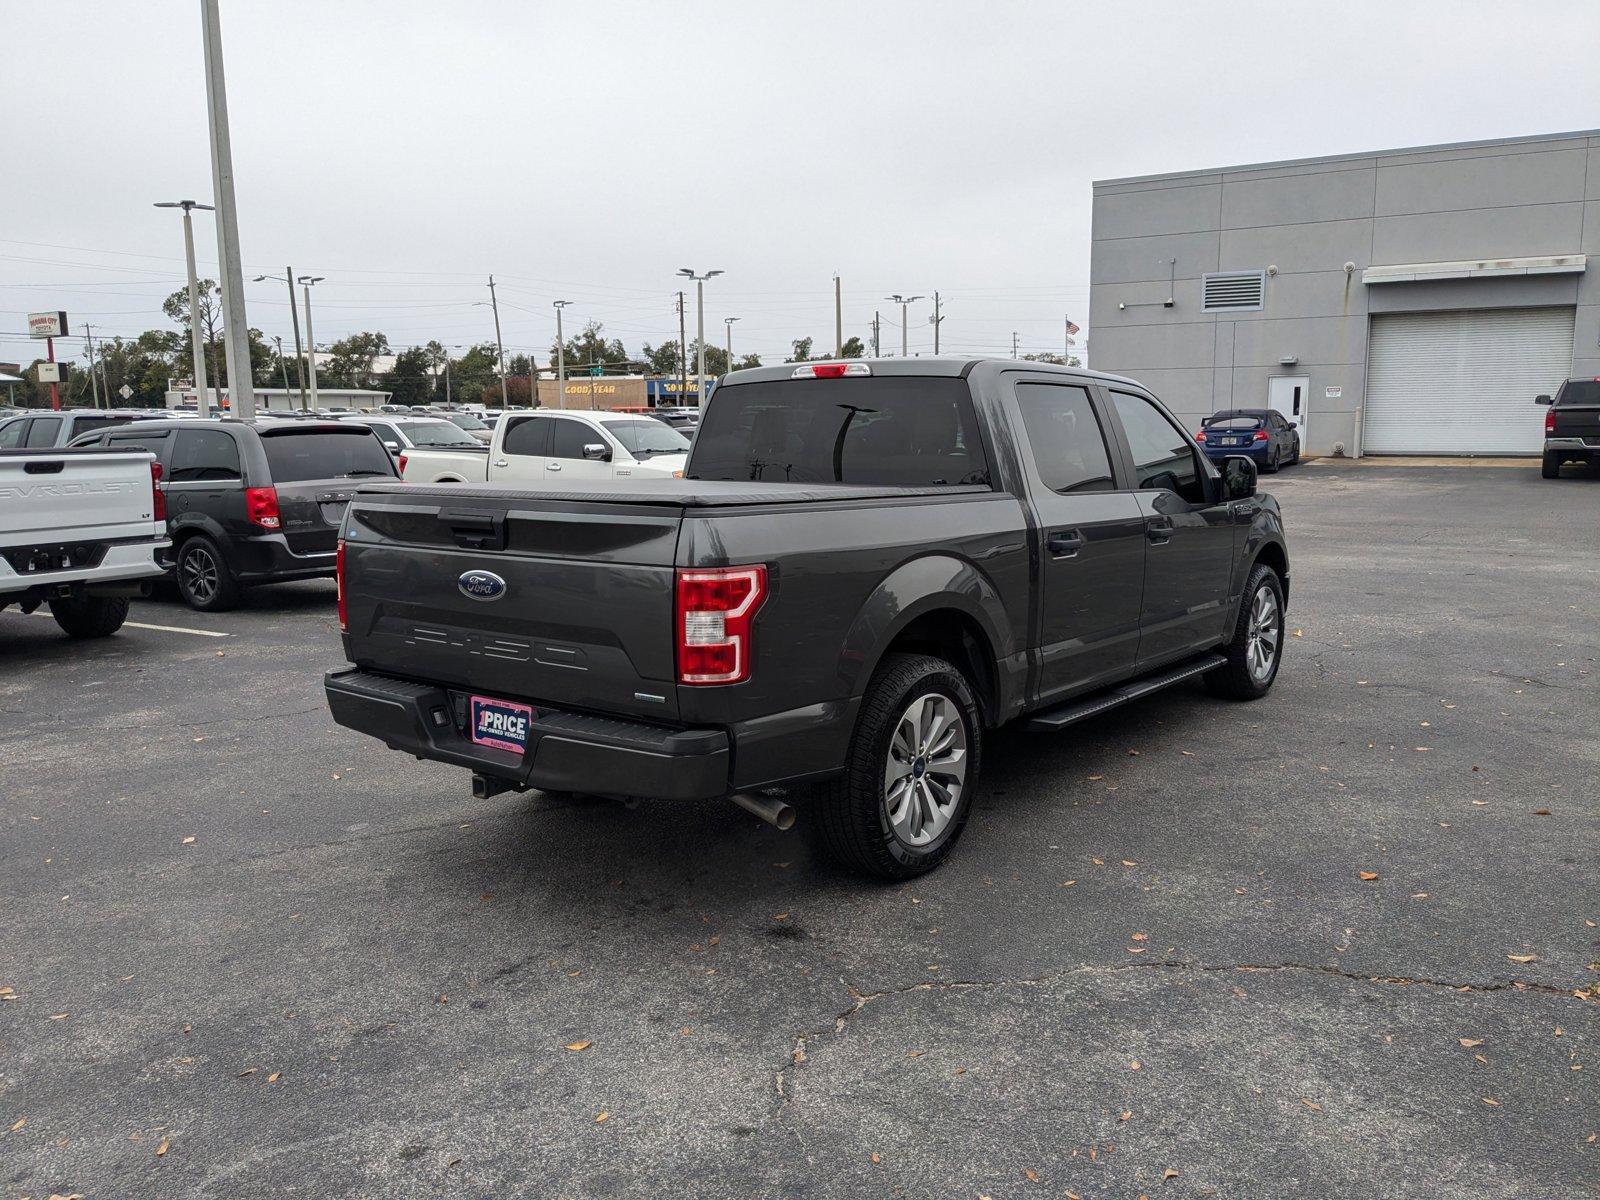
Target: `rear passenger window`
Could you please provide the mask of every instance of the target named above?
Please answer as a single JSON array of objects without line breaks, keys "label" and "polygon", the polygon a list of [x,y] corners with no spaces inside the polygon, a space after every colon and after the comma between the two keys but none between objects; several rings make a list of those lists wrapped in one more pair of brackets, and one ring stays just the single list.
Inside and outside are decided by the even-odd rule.
[{"label": "rear passenger window", "polygon": [[169,434],[166,430],[136,435],[126,434],[120,435],[113,433],[107,439],[108,445],[114,449],[147,449],[160,460],[164,450],[168,443]]},{"label": "rear passenger window", "polygon": [[550,419],[531,417],[517,421],[508,428],[502,443],[502,450],[508,454],[528,456],[544,456],[548,443]]},{"label": "rear passenger window", "polygon": [[28,448],[39,447],[54,447],[62,422],[60,417],[35,417],[32,422],[25,444]]},{"label": "rear passenger window", "polygon": [[1038,473],[1045,486],[1058,493],[1106,491],[1114,487],[1108,448],[1085,387],[1048,384],[1024,383],[1017,386],[1016,393]]},{"label": "rear passenger window", "polygon": [[5,424],[0,430],[0,449],[12,449],[21,447],[30,422],[28,419],[18,419]]},{"label": "rear passenger window", "polygon": [[1136,487],[1141,490],[1156,489],[1170,490],[1192,504],[1204,503],[1204,484],[1196,455],[1183,432],[1145,397],[1122,392],[1113,392],[1112,397],[1132,453],[1136,474]]},{"label": "rear passenger window", "polygon": [[240,461],[236,442],[228,433],[212,430],[180,430],[178,434],[168,478],[171,482],[236,481],[241,478]]},{"label": "rear passenger window", "polygon": [[132,417],[114,416],[106,416],[94,417],[79,417],[74,426],[74,437],[83,434],[125,424],[131,423]]}]

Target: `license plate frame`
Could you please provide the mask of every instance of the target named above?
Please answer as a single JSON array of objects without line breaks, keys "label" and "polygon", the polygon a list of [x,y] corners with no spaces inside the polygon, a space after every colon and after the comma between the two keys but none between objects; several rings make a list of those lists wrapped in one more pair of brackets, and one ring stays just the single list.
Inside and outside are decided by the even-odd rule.
[{"label": "license plate frame", "polygon": [[535,721],[535,712],[531,705],[488,696],[472,695],[469,701],[469,737],[474,744],[518,754],[525,754]]}]

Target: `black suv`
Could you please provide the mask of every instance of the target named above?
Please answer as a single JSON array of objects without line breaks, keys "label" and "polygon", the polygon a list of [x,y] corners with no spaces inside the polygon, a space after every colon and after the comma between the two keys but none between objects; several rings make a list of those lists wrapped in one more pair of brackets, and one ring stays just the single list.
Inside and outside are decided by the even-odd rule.
[{"label": "black suv", "polygon": [[185,601],[197,610],[216,611],[235,606],[243,585],[334,575],[338,530],[356,482],[364,478],[396,476],[390,456],[372,429],[355,423],[263,420],[255,422],[174,419],[112,429],[90,444],[115,447],[137,444],[153,451],[163,471],[171,544],[166,562]]}]

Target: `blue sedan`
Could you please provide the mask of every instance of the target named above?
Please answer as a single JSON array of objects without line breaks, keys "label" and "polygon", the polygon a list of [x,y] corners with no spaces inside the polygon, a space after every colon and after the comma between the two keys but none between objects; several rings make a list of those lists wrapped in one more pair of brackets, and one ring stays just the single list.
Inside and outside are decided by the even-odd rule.
[{"label": "blue sedan", "polygon": [[1232,455],[1250,456],[1263,472],[1276,472],[1281,465],[1291,465],[1300,461],[1301,447],[1297,423],[1288,420],[1274,409],[1234,409],[1219,412],[1204,420],[1196,438],[1211,458],[1218,459]]}]

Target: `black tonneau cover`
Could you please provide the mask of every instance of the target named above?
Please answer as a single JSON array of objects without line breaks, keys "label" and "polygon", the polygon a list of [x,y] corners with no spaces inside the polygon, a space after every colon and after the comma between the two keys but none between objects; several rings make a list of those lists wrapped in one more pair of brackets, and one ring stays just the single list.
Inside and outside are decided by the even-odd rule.
[{"label": "black tonneau cover", "polygon": [[474,497],[499,500],[566,501],[578,503],[615,503],[697,508],[809,503],[860,500],[888,500],[906,498],[980,495],[994,491],[987,485],[917,487],[801,484],[666,479],[662,480],[633,480],[601,489],[575,487],[519,488],[493,484],[418,484],[383,482],[364,483],[359,489],[362,495],[399,494],[469,502]]}]

